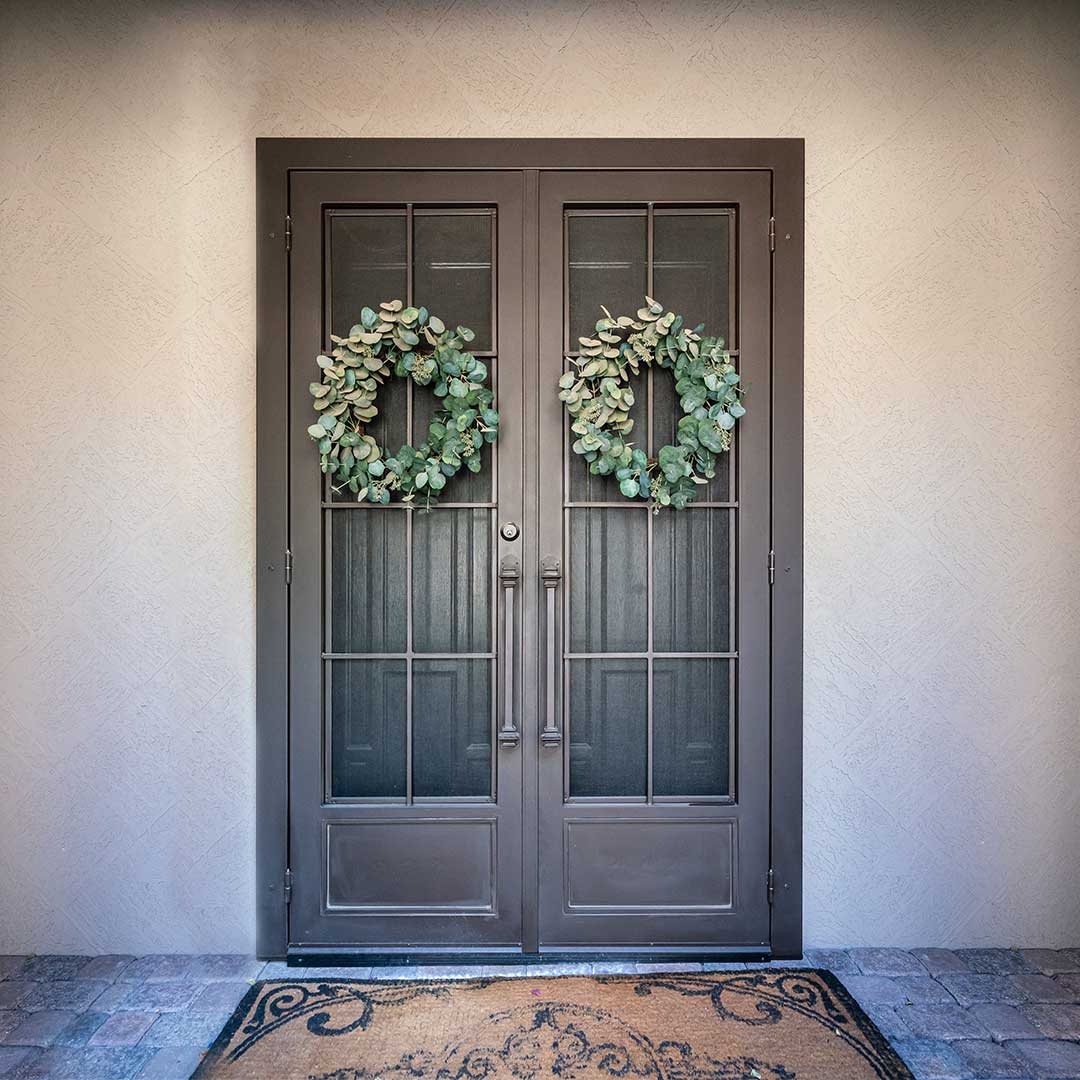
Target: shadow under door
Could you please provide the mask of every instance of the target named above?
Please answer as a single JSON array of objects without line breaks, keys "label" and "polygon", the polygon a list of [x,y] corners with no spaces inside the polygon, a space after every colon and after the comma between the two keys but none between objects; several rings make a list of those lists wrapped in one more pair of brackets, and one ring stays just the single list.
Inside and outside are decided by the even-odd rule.
[{"label": "shadow under door", "polygon": [[[767,170],[494,170],[298,170],[290,179],[290,545],[294,560],[289,609],[290,871],[289,941],[292,952],[472,953],[766,950],[769,946],[769,729],[770,179]],[[363,502],[322,475],[306,430],[314,418],[309,383],[319,378],[314,358],[359,321],[361,310],[395,298],[476,331],[470,348],[488,370],[501,420],[497,443],[482,450],[480,472],[462,471],[448,481],[435,508]],[[573,442],[556,383],[603,311],[633,315],[648,294],[726,342],[742,375],[747,412],[713,479],[680,511],[625,498],[612,478],[590,476]],[[369,431],[388,451],[424,440],[439,399],[405,377],[382,385]],[[671,371],[645,369],[635,385],[632,441],[654,459],[683,414]]]}]

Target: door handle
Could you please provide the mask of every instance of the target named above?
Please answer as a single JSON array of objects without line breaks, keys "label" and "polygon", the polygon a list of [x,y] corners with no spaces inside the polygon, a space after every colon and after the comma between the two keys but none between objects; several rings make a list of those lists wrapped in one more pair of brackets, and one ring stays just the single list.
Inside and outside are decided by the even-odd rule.
[{"label": "door handle", "polygon": [[546,557],[541,564],[541,578],[545,593],[546,672],[545,681],[545,720],[540,739],[543,747],[556,747],[562,743],[562,735],[557,722],[557,714],[556,592],[561,580],[561,570],[559,561],[552,557]]},{"label": "door handle", "polygon": [[502,722],[498,735],[499,746],[515,747],[519,744],[520,736],[515,719],[515,689],[514,680],[515,658],[515,596],[521,573],[519,560],[513,556],[506,556],[501,560],[499,574],[504,603],[503,644],[502,654],[503,676],[503,703]]}]

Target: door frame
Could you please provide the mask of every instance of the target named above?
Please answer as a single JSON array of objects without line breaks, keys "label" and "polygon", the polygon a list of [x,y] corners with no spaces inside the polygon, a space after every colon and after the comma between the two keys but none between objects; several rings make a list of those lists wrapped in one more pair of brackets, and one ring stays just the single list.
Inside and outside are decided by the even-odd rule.
[{"label": "door frame", "polygon": [[[762,567],[771,576],[770,665],[771,746],[770,781],[770,864],[773,874],[770,938],[773,959],[798,958],[802,953],[802,783],[804,174],[803,139],[429,139],[263,138],[256,139],[257,286],[256,293],[256,951],[261,958],[285,957],[288,949],[289,734],[288,607],[289,484],[288,440],[289,178],[292,171],[322,170],[453,169],[513,170],[525,173],[526,206],[535,208],[538,170],[640,170],[649,161],[661,169],[761,170],[771,173],[773,245],[771,315],[772,382],[770,503],[774,570]],[[525,290],[536,291],[537,220],[525,221]],[[536,342],[534,305],[526,304],[524,338]],[[526,799],[535,786],[534,769],[526,758]],[[525,812],[524,829],[536,828],[535,812]],[[534,430],[535,417],[526,417],[526,430]]]}]

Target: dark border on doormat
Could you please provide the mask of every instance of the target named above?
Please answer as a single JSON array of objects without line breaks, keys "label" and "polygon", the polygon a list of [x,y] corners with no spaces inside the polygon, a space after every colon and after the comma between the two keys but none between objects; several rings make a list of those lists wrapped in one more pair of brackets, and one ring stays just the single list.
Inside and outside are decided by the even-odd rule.
[{"label": "dark border on doormat", "polygon": [[761,967],[740,971],[717,972],[623,973],[588,975],[545,975],[506,977],[496,975],[455,979],[446,977],[430,979],[374,979],[318,977],[258,980],[251,985],[191,1076],[189,1080],[212,1080],[211,1070],[219,1061],[256,1000],[266,986],[327,982],[382,986],[432,985],[476,982],[521,981],[525,979],[590,978],[603,982],[630,980],[659,983],[667,976],[715,976],[719,979],[733,976],[782,973],[812,975],[819,978],[849,1014],[858,1030],[882,1060],[882,1064],[891,1071],[881,1080],[915,1080],[914,1075],[890,1042],[842,983],[830,970],[818,968],[773,968]]}]

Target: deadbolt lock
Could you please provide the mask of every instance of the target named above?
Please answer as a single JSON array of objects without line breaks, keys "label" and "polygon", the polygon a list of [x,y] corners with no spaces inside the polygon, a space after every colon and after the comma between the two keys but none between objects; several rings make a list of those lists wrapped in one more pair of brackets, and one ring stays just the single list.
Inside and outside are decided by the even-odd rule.
[{"label": "deadbolt lock", "polygon": [[503,539],[507,541],[515,541],[520,535],[520,527],[514,522],[505,522],[500,529],[500,534]]}]

